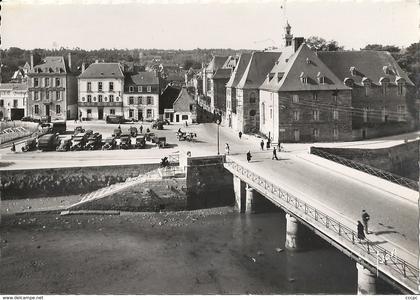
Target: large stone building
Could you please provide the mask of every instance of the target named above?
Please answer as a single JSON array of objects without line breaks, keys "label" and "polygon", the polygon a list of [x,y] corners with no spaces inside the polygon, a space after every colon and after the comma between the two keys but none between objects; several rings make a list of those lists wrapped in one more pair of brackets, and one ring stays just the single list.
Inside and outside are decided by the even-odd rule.
[{"label": "large stone building", "polygon": [[0,120],[19,120],[23,117],[27,115],[27,106],[28,88],[26,83],[0,83]]},{"label": "large stone building", "polygon": [[67,63],[63,57],[59,56],[46,57],[40,64],[33,66],[33,57],[31,54],[31,66],[28,75],[28,115],[37,118],[45,117],[52,120],[56,119],[61,120],[77,118],[77,81],[76,77],[77,73],[76,69],[71,65],[71,56],[69,53]]},{"label": "large stone building", "polygon": [[120,63],[101,63],[97,62],[92,64],[87,68],[85,70],[83,65],[82,72],[78,78],[79,97],[78,101],[79,111],[79,118],[86,119],[106,119],[106,116],[111,115],[123,115],[123,105],[124,77]]},{"label": "large stone building", "polygon": [[125,118],[139,120],[151,121],[154,120],[159,119],[159,106],[160,86],[159,77],[157,72],[141,72],[134,74],[127,74],[125,78],[123,101],[123,109]]}]

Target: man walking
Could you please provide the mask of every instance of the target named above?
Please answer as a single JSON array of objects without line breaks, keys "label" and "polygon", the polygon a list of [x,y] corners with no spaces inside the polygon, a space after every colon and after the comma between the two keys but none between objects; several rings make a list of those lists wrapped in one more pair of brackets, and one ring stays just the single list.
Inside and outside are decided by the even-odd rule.
[{"label": "man walking", "polygon": [[260,144],[261,148],[261,150],[264,150],[264,140],[261,140]]},{"label": "man walking", "polygon": [[368,213],[364,210],[362,210],[362,219],[366,234],[369,234],[368,227],[368,222],[370,219],[370,217]]},{"label": "man walking", "polygon": [[141,124],[139,128],[140,130],[140,135],[142,133],[143,127]]},{"label": "man walking", "polygon": [[271,143],[269,138],[266,143],[266,148],[267,150],[270,149]]},{"label": "man walking", "polygon": [[278,160],[277,154],[277,150],[275,146],[273,149],[273,153],[272,160],[274,160],[274,159]]},{"label": "man walking", "polygon": [[225,146],[225,152],[228,156],[230,152],[230,147],[228,143],[226,143]]},{"label": "man walking", "polygon": [[239,135],[239,139],[241,139],[242,135],[242,132],[240,130],[238,134]]},{"label": "man walking", "polygon": [[249,163],[252,157],[250,151],[248,151],[247,154],[246,153],[248,163]]}]

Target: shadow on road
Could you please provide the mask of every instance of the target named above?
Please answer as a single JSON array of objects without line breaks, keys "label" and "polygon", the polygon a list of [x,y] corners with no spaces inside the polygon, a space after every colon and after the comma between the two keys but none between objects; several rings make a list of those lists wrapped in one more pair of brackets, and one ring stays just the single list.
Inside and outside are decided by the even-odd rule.
[{"label": "shadow on road", "polygon": [[374,233],[376,236],[384,234],[394,233],[398,233],[397,231],[393,230],[386,230],[382,231],[374,232]]}]

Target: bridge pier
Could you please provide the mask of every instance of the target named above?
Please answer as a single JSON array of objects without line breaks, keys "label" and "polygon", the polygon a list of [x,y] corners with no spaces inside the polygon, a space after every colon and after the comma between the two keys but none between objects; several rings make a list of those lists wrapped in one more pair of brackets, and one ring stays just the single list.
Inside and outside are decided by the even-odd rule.
[{"label": "bridge pier", "polygon": [[356,262],[356,266],[358,271],[358,295],[372,295],[376,294],[376,274],[373,273],[362,265]]},{"label": "bridge pier", "polygon": [[249,214],[254,213],[254,202],[256,198],[256,193],[254,189],[255,188],[253,188],[247,184],[246,186],[246,190],[245,209],[245,213]]},{"label": "bridge pier", "polygon": [[234,175],[233,178],[233,186],[235,198],[235,209],[240,212],[244,212],[245,208],[244,202],[245,194],[245,184],[239,177]]},{"label": "bridge pier", "polygon": [[299,245],[298,234],[299,224],[297,219],[293,216],[288,213],[286,215],[286,239],[285,246],[288,250],[292,250],[294,251],[299,250]]}]

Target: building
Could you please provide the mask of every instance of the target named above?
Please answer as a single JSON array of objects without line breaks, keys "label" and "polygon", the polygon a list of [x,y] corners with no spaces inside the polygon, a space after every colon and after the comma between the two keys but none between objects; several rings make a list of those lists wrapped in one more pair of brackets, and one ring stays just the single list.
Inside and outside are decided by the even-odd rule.
[{"label": "building", "polygon": [[165,118],[171,122],[178,124],[183,124],[187,121],[187,124],[196,123],[197,119],[197,106],[195,98],[194,100],[194,95],[190,93],[186,87],[183,87],[179,93],[173,104],[173,109],[165,109]]},{"label": "building", "polygon": [[281,55],[267,74],[263,83],[260,87],[260,121],[259,128],[260,132],[271,138],[276,142],[306,142],[340,140],[348,141],[352,139],[351,100],[351,89],[342,83],[333,73],[305,43],[301,44],[302,39],[296,37],[283,51]]},{"label": "building", "polygon": [[203,98],[202,98],[204,102],[202,106],[208,108],[212,113],[214,109],[214,96],[213,79],[212,81],[213,76],[219,68],[222,68],[228,59],[228,56],[214,56],[210,62],[203,70],[202,74],[203,74],[202,78],[203,82]]},{"label": "building", "polygon": [[123,115],[123,104],[124,78],[121,65],[118,63],[104,63],[95,62],[85,69],[83,63],[82,72],[78,78],[78,83],[79,95],[78,99],[79,113],[79,118],[90,120],[95,119],[100,120],[105,119],[107,115]]},{"label": "building", "polygon": [[167,85],[160,95],[159,114],[163,115],[163,119],[169,120],[171,123],[174,122],[173,106],[175,101],[178,97],[180,93],[181,89],[179,87],[171,85]]},{"label": "building", "polygon": [[26,83],[27,81],[28,73],[30,69],[30,66],[28,62],[27,61],[23,67],[21,66],[15,71],[10,81],[10,82],[15,83]]},{"label": "building", "polygon": [[157,72],[141,72],[134,74],[126,75],[124,84],[123,105],[123,109],[124,117],[130,119],[151,121],[154,120],[159,119],[159,106],[160,84],[159,77]]},{"label": "building", "polygon": [[23,117],[27,115],[27,106],[28,88],[26,83],[0,83],[0,120],[19,120]]},{"label": "building", "polygon": [[259,88],[266,78],[267,75],[273,67],[276,61],[280,56],[281,53],[277,52],[266,52],[255,51],[251,55],[247,66],[235,88],[236,104],[236,120],[232,121],[231,123],[236,125],[235,130],[241,131],[244,133],[255,132],[259,132],[260,114],[260,99]]},{"label": "building", "polygon": [[399,66],[389,52],[383,51],[352,51],[318,52],[319,59],[348,87],[352,89],[352,116],[353,138],[357,139],[396,134],[413,130],[418,123],[418,108],[415,102],[415,86],[403,70]]},{"label": "building", "polygon": [[53,56],[47,57],[39,64],[34,67],[33,60],[33,56],[31,55],[31,65],[28,75],[28,106],[27,115],[37,118],[45,117],[54,120],[61,120],[77,118],[77,70],[71,63],[71,56],[69,52],[67,63],[63,56]]}]

